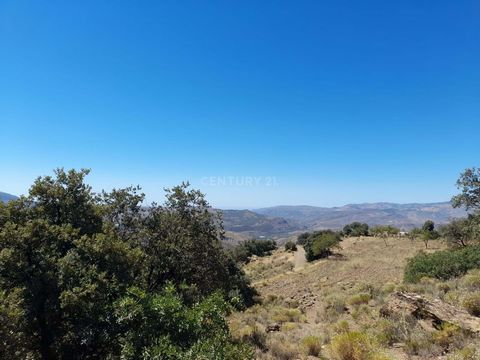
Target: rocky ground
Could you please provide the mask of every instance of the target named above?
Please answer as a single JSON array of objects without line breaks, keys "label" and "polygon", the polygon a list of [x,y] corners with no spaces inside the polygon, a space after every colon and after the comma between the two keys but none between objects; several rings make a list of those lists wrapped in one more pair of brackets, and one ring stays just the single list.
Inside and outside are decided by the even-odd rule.
[{"label": "rocky ground", "polygon": [[[262,359],[293,359],[316,358],[348,360],[411,359],[442,359],[453,355],[455,350],[475,342],[476,335],[459,335],[452,330],[433,329],[429,332],[420,326],[421,320],[403,311],[401,320],[398,313],[389,317],[382,314],[382,310],[396,293],[415,290],[427,298],[439,295],[433,290],[437,285],[430,284],[412,286],[403,284],[403,271],[408,259],[420,251],[431,252],[446,248],[441,241],[432,241],[426,250],[422,242],[413,242],[406,238],[390,238],[385,242],[381,239],[369,237],[343,239],[341,248],[328,258],[310,263],[305,262],[302,247],[296,252],[277,251],[268,257],[254,259],[244,268],[261,295],[261,303],[243,312],[233,314],[230,319],[232,331],[236,337],[251,340],[257,347],[257,358]],[[369,342],[371,347],[377,349],[362,357],[341,357],[335,350],[336,343],[350,336],[366,337],[362,341]],[[340,348],[347,348],[340,343]]]}]

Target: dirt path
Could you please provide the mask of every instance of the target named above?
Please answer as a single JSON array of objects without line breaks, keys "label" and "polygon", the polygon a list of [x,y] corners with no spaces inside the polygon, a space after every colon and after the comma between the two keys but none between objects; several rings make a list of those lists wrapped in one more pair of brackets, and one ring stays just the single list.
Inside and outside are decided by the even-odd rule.
[{"label": "dirt path", "polygon": [[305,253],[303,246],[297,245],[297,251],[295,252],[294,263],[294,270],[297,271],[305,266],[306,262]]}]

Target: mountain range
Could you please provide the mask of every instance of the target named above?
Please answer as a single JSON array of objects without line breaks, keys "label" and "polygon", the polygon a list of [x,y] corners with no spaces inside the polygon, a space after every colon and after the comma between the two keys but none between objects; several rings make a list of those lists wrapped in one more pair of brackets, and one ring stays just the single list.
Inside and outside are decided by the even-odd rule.
[{"label": "mountain range", "polygon": [[6,202],[17,199],[18,197],[7,193],[1,192],[0,193],[0,202]]},{"label": "mountain range", "polygon": [[438,224],[444,224],[455,218],[464,217],[468,213],[463,209],[456,209],[451,206],[450,202],[430,203],[420,203],[402,204],[382,202],[378,203],[351,204],[332,208],[309,206],[278,206],[253,210],[257,213],[271,217],[281,217],[288,220],[297,221],[308,228],[317,230],[329,228],[332,229],[340,229],[345,225],[354,221],[365,222],[371,226],[376,225],[392,225],[407,230],[421,225],[427,220],[431,220]]},{"label": "mountain range", "polygon": [[[400,204],[396,203],[379,202],[378,203],[351,204],[338,207],[292,206],[287,205],[247,210],[222,210],[225,230],[227,231],[227,236],[231,239],[241,240],[253,237],[262,237],[283,238],[307,231],[326,229],[341,229],[345,225],[355,221],[364,222],[371,226],[378,225],[392,225],[405,230],[420,226],[427,220],[432,220],[438,225],[446,223],[453,219],[466,216],[467,212],[463,209],[454,209],[449,202]],[[0,192],[0,202],[7,202],[18,197],[7,193]]]}]

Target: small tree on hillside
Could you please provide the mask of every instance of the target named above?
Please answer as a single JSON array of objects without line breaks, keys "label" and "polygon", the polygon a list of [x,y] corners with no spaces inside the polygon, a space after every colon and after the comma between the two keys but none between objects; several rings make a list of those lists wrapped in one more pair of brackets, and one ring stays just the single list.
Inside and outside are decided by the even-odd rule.
[{"label": "small tree on hillside", "polygon": [[307,261],[311,261],[322,258],[326,257],[331,254],[331,249],[338,247],[341,240],[340,234],[336,232],[329,230],[322,231],[316,232],[309,236],[307,241],[304,246]]},{"label": "small tree on hillside", "polygon": [[456,219],[445,225],[440,228],[440,232],[443,237],[447,240],[447,242],[454,246],[467,246],[474,242],[480,241],[480,215],[470,215],[464,219]]},{"label": "small tree on hillside", "polygon": [[368,236],[369,232],[369,228],[368,224],[364,223],[357,222],[353,222],[353,223],[345,225],[343,229],[343,232],[345,236]]},{"label": "small tree on hillside", "polygon": [[288,241],[285,245],[285,251],[297,251],[297,247],[295,243],[292,241]]},{"label": "small tree on hillside", "polygon": [[277,243],[273,240],[251,239],[242,242],[233,249],[233,256],[237,261],[242,262],[248,262],[253,255],[261,257],[265,256],[270,255],[273,250],[277,249]]},{"label": "small tree on hillside", "polygon": [[425,245],[425,248],[428,248],[428,244],[430,240],[433,240],[438,238],[439,237],[439,233],[435,230],[435,225],[433,221],[431,220],[427,220],[422,227],[421,232],[421,237]]},{"label": "small tree on hillside", "polygon": [[426,220],[422,228],[423,231],[428,232],[433,232],[435,227],[435,225],[433,221],[431,220]]},{"label": "small tree on hillside", "polygon": [[390,225],[379,225],[377,226],[376,226],[371,229],[371,233],[375,236],[382,238],[386,246],[388,246],[387,239],[389,237],[395,236],[399,234],[400,230],[400,229]]},{"label": "small tree on hillside", "polygon": [[304,245],[307,241],[311,233],[306,232],[301,234],[297,237],[297,244],[300,245]]},{"label": "small tree on hillside", "polygon": [[473,167],[465,170],[460,176],[456,184],[461,193],[452,198],[452,206],[456,208],[462,206],[469,210],[473,210],[473,213],[469,214],[466,219],[458,219],[442,227],[441,231],[443,236],[452,244],[458,246],[466,246],[473,242],[480,242],[480,168]]},{"label": "small tree on hillside", "polygon": [[465,170],[460,176],[456,184],[457,188],[461,190],[461,194],[452,197],[452,204],[454,208],[465,206],[467,210],[469,209],[480,210],[480,168],[473,167]]},{"label": "small tree on hillside", "polygon": [[407,236],[412,242],[417,239],[421,237],[423,233],[423,230],[419,228],[413,228],[413,229],[409,231]]}]

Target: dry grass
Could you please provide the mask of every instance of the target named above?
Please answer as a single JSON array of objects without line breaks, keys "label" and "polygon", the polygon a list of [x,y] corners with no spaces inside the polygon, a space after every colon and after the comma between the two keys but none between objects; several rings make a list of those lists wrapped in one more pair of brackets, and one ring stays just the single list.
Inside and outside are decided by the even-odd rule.
[{"label": "dry grass", "polygon": [[[426,279],[415,285],[403,285],[403,270],[407,260],[420,250],[424,250],[424,244],[420,242],[413,243],[405,238],[387,239],[388,248],[381,239],[365,237],[361,239],[350,238],[343,241],[339,256],[310,263],[292,270],[296,260],[293,253],[278,250],[271,256],[254,260],[246,266],[246,270],[260,293],[263,302],[243,312],[231,314],[230,323],[233,334],[239,339],[249,333],[245,326],[261,330],[272,324],[278,324],[280,331],[265,333],[264,348],[257,347],[257,359],[294,359],[315,358],[356,360],[369,359],[446,359],[445,353],[451,353],[451,359],[470,359],[469,346],[477,340],[448,327],[429,333],[421,329],[413,318],[387,319],[380,317],[379,310],[388,295],[393,291],[406,290],[421,293],[428,297],[438,297],[459,307],[466,304],[467,295],[471,294],[471,305],[476,306],[477,299],[473,297],[480,289],[480,271],[468,273],[464,278],[445,282]],[[356,356],[355,347],[358,343],[370,346],[368,351]],[[444,244],[432,240],[429,252],[444,248]],[[346,350],[350,347],[352,355],[341,355],[341,342]]]}]

